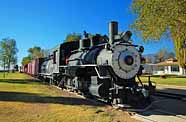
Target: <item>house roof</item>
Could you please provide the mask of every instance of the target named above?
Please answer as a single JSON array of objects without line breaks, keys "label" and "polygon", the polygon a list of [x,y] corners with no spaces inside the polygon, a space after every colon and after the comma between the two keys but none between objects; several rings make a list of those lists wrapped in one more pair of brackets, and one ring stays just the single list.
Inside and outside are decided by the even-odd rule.
[{"label": "house roof", "polygon": [[155,64],[153,65],[158,66],[166,66],[179,65],[177,59],[173,58],[170,58],[162,62]]}]

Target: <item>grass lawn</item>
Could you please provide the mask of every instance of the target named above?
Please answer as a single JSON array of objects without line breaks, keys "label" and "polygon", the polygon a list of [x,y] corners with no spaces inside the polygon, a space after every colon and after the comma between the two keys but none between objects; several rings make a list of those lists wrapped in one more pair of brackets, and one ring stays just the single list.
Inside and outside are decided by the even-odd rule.
[{"label": "grass lawn", "polygon": [[52,86],[45,85],[41,83],[27,80],[24,79],[33,79],[29,76],[24,74],[16,73],[11,73],[7,75],[5,80],[3,79],[3,75],[4,74],[0,73],[0,122],[123,122],[121,121],[130,122],[135,122],[135,120],[131,118],[126,112],[117,111],[110,107],[99,104],[94,103],[81,98],[71,93],[57,89]]},{"label": "grass lawn", "polygon": [[[3,72],[0,72],[0,79],[16,79],[14,80],[19,79],[25,80],[26,79],[34,79],[30,76],[22,73],[17,72],[13,73],[7,73],[6,71],[5,75]],[[4,76],[5,76],[5,77],[4,78]]]},{"label": "grass lawn", "polygon": [[[158,83],[157,84],[172,85],[182,86],[186,86],[186,77],[169,77],[165,78],[157,77],[151,77],[151,81]],[[142,76],[139,78],[143,81],[141,82],[147,82],[148,81],[148,77]]]}]

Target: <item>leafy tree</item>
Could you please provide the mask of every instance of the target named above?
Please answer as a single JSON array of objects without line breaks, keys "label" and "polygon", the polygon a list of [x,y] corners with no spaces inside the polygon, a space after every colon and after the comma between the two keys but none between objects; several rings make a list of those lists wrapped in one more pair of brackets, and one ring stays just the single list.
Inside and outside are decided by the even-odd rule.
[{"label": "leafy tree", "polygon": [[145,63],[152,63],[152,59],[150,57],[146,57],[145,59]]},{"label": "leafy tree", "polygon": [[1,42],[0,40],[0,59],[3,64],[7,65],[8,69],[8,71],[10,70],[10,66],[11,64],[15,65],[17,62],[17,58],[16,53],[17,55],[18,50],[16,46],[16,41],[15,39],[5,38],[4,39],[3,38]]},{"label": "leafy tree", "polygon": [[49,55],[50,51],[51,50],[45,49],[43,50],[42,50],[44,58],[45,57],[47,57]]},{"label": "leafy tree", "polygon": [[[185,66],[185,69],[186,69],[186,65],[185,64],[186,64],[186,41],[183,42],[179,51],[180,51],[179,54],[180,54],[180,57],[184,57],[182,58],[183,61],[180,61],[181,64],[181,66]],[[186,70],[185,70],[185,74],[186,74]]]},{"label": "leafy tree", "polygon": [[33,47],[28,49],[28,54],[29,52],[28,56],[24,57],[23,57],[22,61],[22,65],[24,65],[28,64],[31,60],[39,58],[43,58],[46,54],[48,52],[44,50],[37,46],[35,46]]},{"label": "leafy tree", "polygon": [[[184,0],[137,0],[133,0],[132,4],[132,8],[133,12],[137,15],[137,18],[132,26],[139,36],[140,35],[143,39],[144,41],[153,40],[159,40],[163,36],[168,36],[172,38],[173,39],[175,48],[176,56],[178,60],[183,68],[186,68],[186,61],[183,60],[182,53],[180,53],[180,49],[182,44],[186,39],[186,1]],[[182,52],[185,52],[186,48],[184,48]]]},{"label": "leafy tree", "polygon": [[34,48],[30,48],[28,49],[29,55],[31,58],[31,59],[35,59],[44,57],[44,50],[43,50],[39,47],[37,46],[32,47]]},{"label": "leafy tree", "polygon": [[71,33],[73,34],[68,34],[66,37],[65,42],[78,41],[81,39],[81,35],[76,33]]},{"label": "leafy tree", "polygon": [[22,61],[22,65],[26,65],[27,64],[32,60],[30,56],[26,56],[28,57],[23,57]]},{"label": "leafy tree", "polygon": [[165,59],[174,58],[175,58],[175,53],[171,52],[167,52],[166,57],[165,55]]},{"label": "leafy tree", "polygon": [[168,52],[168,51],[164,49],[160,49],[155,56],[156,57],[156,61],[154,62],[158,63],[166,60],[167,59],[171,58],[175,58],[175,54],[172,52]]},{"label": "leafy tree", "polygon": [[156,59],[156,62],[160,62],[164,61],[167,53],[167,51],[162,49],[156,54],[157,61]]}]

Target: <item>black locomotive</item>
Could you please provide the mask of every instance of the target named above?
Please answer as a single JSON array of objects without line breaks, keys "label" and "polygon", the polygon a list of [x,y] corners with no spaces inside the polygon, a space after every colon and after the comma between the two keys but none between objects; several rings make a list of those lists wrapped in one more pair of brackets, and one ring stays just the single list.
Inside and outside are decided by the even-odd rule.
[{"label": "black locomotive", "polygon": [[[145,105],[150,102],[150,97],[153,92],[155,88],[149,80],[149,84],[142,84],[142,83],[139,77],[142,73],[143,68],[142,63],[145,59],[141,56],[144,50],[143,46],[133,45],[130,39],[132,35],[130,31],[123,33],[118,33],[118,22],[110,22],[109,25],[109,38],[105,36],[96,35],[91,38],[88,38],[88,35],[85,31],[84,35],[84,39],[77,41],[68,42],[61,44],[56,47],[52,49],[51,54],[43,60],[43,62],[40,67],[39,77],[47,81],[51,84],[55,84],[62,88],[70,89],[74,91],[80,92],[87,96],[95,97],[104,101],[114,104],[127,104],[135,106],[141,106]],[[137,83],[136,78],[140,80]]]}]

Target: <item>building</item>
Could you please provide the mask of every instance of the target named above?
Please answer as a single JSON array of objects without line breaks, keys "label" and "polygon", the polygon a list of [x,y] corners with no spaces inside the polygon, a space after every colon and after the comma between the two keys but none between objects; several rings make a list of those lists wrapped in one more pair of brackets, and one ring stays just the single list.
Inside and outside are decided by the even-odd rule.
[{"label": "building", "polygon": [[179,65],[177,60],[173,58],[169,58],[171,59],[168,59],[162,62],[155,64],[145,64],[144,67],[144,73],[148,74],[159,75],[186,75],[186,70],[185,70],[181,67]]},{"label": "building", "polygon": [[[4,65],[3,67],[0,63],[0,72],[2,72],[6,71],[7,72],[8,70],[7,65],[4,70]],[[10,71],[11,71],[15,70],[15,66],[13,65],[10,66]]]}]

